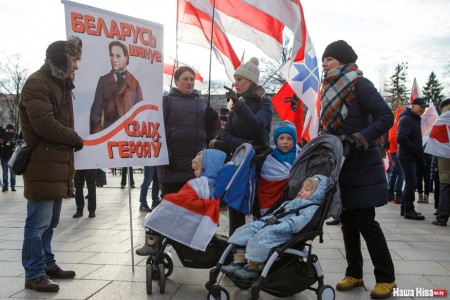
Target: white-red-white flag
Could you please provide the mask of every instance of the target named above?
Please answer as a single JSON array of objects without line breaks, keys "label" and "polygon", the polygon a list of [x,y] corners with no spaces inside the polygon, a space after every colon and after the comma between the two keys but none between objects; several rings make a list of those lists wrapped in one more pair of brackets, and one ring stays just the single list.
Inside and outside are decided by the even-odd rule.
[{"label": "white-red-white flag", "polygon": [[[219,62],[225,66],[225,70],[230,80],[233,81],[233,75],[236,68],[240,65],[240,61],[234,51],[229,41],[226,33],[219,19],[214,16],[214,29],[212,26],[213,8],[209,0],[178,0],[178,40],[186,43],[193,44],[207,48],[212,48]],[[211,35],[212,37],[212,44],[211,41]],[[211,34],[213,30],[213,35]]]},{"label": "white-red-white flag", "polygon": [[434,105],[434,103],[431,103],[429,107],[427,108],[426,109],[421,117],[421,127],[422,139],[423,145],[425,145],[429,139],[430,134],[432,129],[432,127],[439,115]]},{"label": "white-red-white flag", "polygon": [[430,154],[442,157],[450,158],[450,111],[446,111],[439,116],[436,120],[431,130],[430,136],[425,148],[425,152]]},{"label": "white-red-white flag", "polygon": [[222,24],[227,33],[241,38],[257,46],[268,56],[274,59],[279,59],[281,54],[283,43],[283,38],[282,34],[284,26],[281,22],[262,11],[248,4],[242,0],[208,0],[215,5],[216,13],[220,18]]},{"label": "white-red-white flag", "polygon": [[303,41],[304,41],[302,29],[303,15],[302,6],[301,8],[300,0],[243,0],[243,1],[256,8],[264,12],[279,21],[291,30],[294,38],[292,52],[292,61],[294,61],[295,56],[298,52],[302,46]]},{"label": "white-red-white flag", "polygon": [[188,181],[181,189],[178,193],[166,194],[163,199],[157,207],[147,218],[143,224],[145,228],[151,229],[169,238],[194,249],[204,251],[216,231],[220,212],[220,199],[210,199],[210,191],[208,181],[206,177],[202,176]]},{"label": "white-red-white flag", "polygon": [[202,88],[204,80],[199,71],[192,66],[179,61],[176,61],[171,57],[167,55],[165,56],[164,56],[163,79],[163,84],[164,88],[168,88],[172,85],[173,86],[174,85],[173,78],[174,73],[177,68],[178,67],[183,66],[187,66],[193,69],[195,73],[195,79],[194,88],[200,91],[202,90]]},{"label": "white-red-white flag", "polygon": [[410,103],[411,105],[414,99],[419,97],[423,97],[422,93],[418,85],[416,78],[414,78],[413,85],[411,91],[410,99]]}]

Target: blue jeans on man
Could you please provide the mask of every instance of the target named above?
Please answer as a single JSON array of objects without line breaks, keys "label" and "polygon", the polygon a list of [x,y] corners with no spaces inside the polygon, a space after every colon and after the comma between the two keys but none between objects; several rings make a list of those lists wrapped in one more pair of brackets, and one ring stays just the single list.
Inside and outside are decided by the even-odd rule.
[{"label": "blue jeans on man", "polygon": [[139,202],[140,200],[140,207],[148,207],[147,200],[147,195],[150,184],[153,182],[152,189],[152,208],[156,207],[159,203],[159,183],[156,174],[156,166],[145,166],[144,169],[144,178],[140,188],[141,188]]},{"label": "blue jeans on man", "polygon": [[402,168],[405,178],[405,186],[403,192],[403,196],[401,206],[401,215],[404,214],[405,218],[419,220],[425,219],[425,217],[419,213],[415,211],[414,203],[415,199],[415,191],[417,187],[416,162],[412,161],[400,160],[400,164]]},{"label": "blue jeans on man", "polygon": [[1,158],[1,162],[3,174],[3,177],[2,175],[3,180],[2,191],[7,191],[9,182],[8,179],[8,170],[10,174],[10,180],[11,178],[10,184],[12,192],[13,191],[15,191],[16,181],[16,175],[9,169],[8,164],[9,158]]},{"label": "blue jeans on man", "polygon": [[402,191],[404,180],[404,176],[402,168],[399,161],[397,157],[397,153],[391,153],[392,167],[392,171],[389,180],[388,192],[390,196],[394,196],[397,198],[401,199],[402,197]]},{"label": "blue jeans on man", "polygon": [[27,207],[27,216],[24,231],[24,238],[22,252],[22,264],[25,270],[25,276],[26,280],[32,279],[46,275],[45,271],[56,267],[56,262],[52,251],[51,244],[53,233],[59,222],[62,202],[62,199],[56,199],[52,200],[28,200]]}]

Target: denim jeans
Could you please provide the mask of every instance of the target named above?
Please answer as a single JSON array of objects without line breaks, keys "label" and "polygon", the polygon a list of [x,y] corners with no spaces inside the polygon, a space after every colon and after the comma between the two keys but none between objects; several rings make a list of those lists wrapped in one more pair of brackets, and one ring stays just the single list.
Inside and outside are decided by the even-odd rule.
[{"label": "denim jeans", "polygon": [[45,275],[45,270],[50,269],[56,266],[56,262],[51,248],[51,244],[54,228],[56,228],[59,222],[62,202],[62,199],[56,199],[52,200],[28,200],[27,207],[27,216],[24,231],[24,238],[22,252],[22,264],[25,270],[25,277],[27,280],[39,277]]},{"label": "denim jeans", "polygon": [[11,185],[9,186],[14,187],[15,187],[16,183],[16,175],[10,170],[9,170],[8,163],[9,159],[7,158],[1,158],[1,162],[3,173],[3,187],[6,188],[8,187],[8,170],[10,171],[9,174],[10,172]]},{"label": "denim jeans", "polygon": [[156,171],[156,167],[154,166],[145,166],[144,169],[144,178],[140,188],[141,188],[139,201],[143,204],[147,204],[147,195],[149,187],[153,180],[152,191],[152,207],[156,207],[158,205],[159,201],[159,184],[157,181]]},{"label": "denim jeans", "polygon": [[392,165],[393,163],[391,175],[389,179],[389,187],[388,189],[389,195],[394,195],[398,197],[402,197],[402,191],[404,180],[404,174],[398,159],[397,158],[397,153],[391,153]]},{"label": "denim jeans", "polygon": [[402,168],[405,178],[405,186],[403,191],[403,195],[401,207],[405,211],[409,211],[414,210],[415,192],[417,185],[416,166],[416,162],[410,161],[400,160],[400,164]]}]

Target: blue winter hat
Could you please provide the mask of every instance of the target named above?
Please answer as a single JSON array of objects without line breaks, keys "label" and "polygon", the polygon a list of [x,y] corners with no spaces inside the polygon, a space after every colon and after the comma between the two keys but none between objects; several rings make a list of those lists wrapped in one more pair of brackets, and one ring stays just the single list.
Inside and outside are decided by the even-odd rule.
[{"label": "blue winter hat", "polygon": [[288,121],[281,121],[283,122],[279,122],[276,127],[274,133],[274,145],[277,145],[277,140],[279,135],[283,133],[286,133],[292,136],[294,140],[294,145],[298,144],[297,143],[297,136],[296,129],[293,123],[292,123]]}]

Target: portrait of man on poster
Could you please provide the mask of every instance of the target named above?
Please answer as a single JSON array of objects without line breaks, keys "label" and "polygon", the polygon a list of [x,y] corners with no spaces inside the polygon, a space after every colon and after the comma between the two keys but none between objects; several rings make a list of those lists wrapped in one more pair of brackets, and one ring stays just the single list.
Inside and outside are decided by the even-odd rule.
[{"label": "portrait of man on poster", "polygon": [[139,82],[127,69],[129,62],[129,53],[126,45],[118,41],[114,41],[109,44],[109,54],[111,66],[111,71],[100,77],[97,86],[94,99],[90,113],[90,134],[94,134],[107,128],[129,111],[136,103],[143,100],[142,91]]}]

